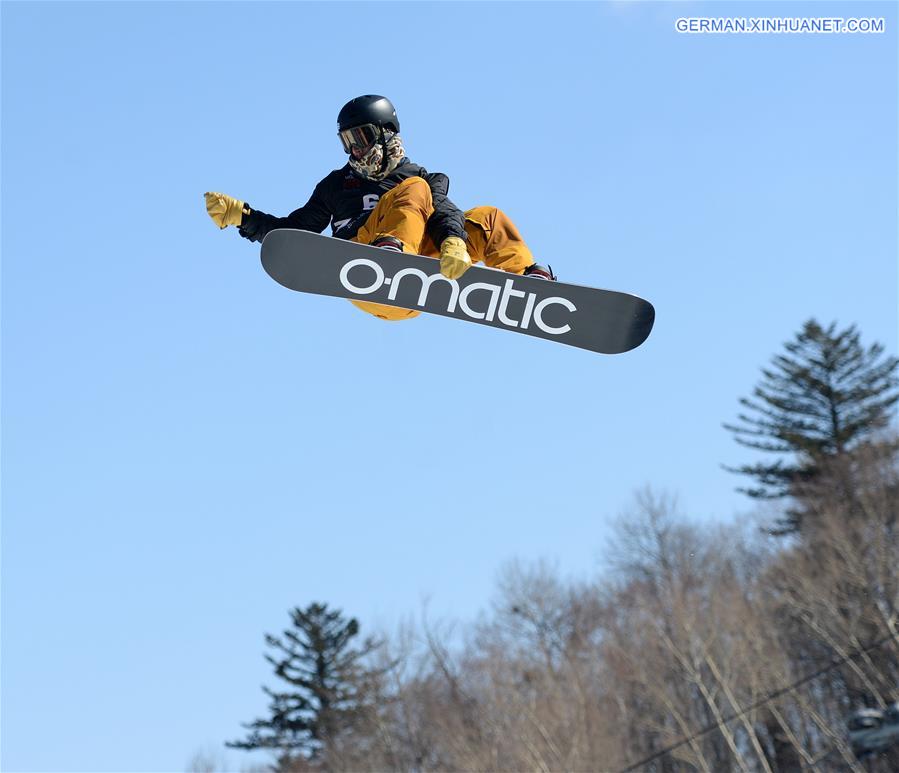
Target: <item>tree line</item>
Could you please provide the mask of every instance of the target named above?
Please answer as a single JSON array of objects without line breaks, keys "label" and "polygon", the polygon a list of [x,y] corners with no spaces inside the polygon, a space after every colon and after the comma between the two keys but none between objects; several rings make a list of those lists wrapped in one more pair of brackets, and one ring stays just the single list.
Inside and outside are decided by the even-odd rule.
[{"label": "tree line", "polygon": [[292,610],[284,634],[265,638],[277,689],[267,688],[268,714],[245,725],[245,734],[227,743],[232,749],[269,749],[273,771],[644,771],[667,772],[899,771],[899,745],[865,756],[854,747],[845,727],[848,714],[862,707],[883,709],[899,699],[899,438],[892,423],[899,392],[897,361],[878,344],[864,347],[858,330],[808,321],[766,367],[735,423],[724,425],[757,459],[729,469],[750,482],[741,491],[769,505],[774,515],[763,524],[697,524],[682,515],[673,497],[646,488],[614,528],[600,578],[592,581],[567,581],[550,565],[510,563],[502,573],[491,609],[462,633],[424,621],[388,638],[362,637],[358,621],[319,602]]}]

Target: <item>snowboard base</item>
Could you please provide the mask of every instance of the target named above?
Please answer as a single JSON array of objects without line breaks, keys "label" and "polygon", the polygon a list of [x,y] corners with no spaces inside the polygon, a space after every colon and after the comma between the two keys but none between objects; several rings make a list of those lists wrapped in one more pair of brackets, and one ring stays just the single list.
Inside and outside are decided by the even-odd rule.
[{"label": "snowboard base", "polygon": [[392,251],[295,229],[275,229],[265,237],[260,255],[265,271],[280,284],[292,290],[401,307],[496,327],[600,353],[615,354],[632,350],[644,342],[653,328],[655,313],[651,303],[631,294],[517,275],[476,265],[455,281],[441,276],[437,259]]}]

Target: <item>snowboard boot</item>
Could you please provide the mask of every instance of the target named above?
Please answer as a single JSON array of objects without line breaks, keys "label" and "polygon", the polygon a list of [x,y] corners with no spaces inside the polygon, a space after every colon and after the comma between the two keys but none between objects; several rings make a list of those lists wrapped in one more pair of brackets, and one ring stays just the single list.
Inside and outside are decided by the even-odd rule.
[{"label": "snowboard boot", "polygon": [[404,251],[402,242],[393,236],[385,235],[377,238],[371,242],[371,246],[390,250],[398,252],[402,252]]},{"label": "snowboard boot", "polygon": [[[420,312],[403,308],[352,299],[349,301],[358,308],[381,319],[389,321],[402,320],[418,316]],[[402,240],[389,235],[382,235],[375,238],[370,244],[371,246],[401,253],[405,252]]]},{"label": "snowboard boot", "polygon": [[554,281],[558,278],[553,273],[551,266],[545,266],[535,263],[525,268],[523,275],[550,281]]}]

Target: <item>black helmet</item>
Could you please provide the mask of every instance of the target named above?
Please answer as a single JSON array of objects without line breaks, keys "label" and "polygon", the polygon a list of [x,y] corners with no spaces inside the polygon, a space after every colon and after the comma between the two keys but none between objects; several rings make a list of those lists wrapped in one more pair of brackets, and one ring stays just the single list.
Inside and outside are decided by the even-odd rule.
[{"label": "black helmet", "polygon": [[397,133],[401,130],[394,105],[385,97],[377,95],[363,95],[350,100],[340,111],[338,118],[338,132],[367,124],[387,128]]}]

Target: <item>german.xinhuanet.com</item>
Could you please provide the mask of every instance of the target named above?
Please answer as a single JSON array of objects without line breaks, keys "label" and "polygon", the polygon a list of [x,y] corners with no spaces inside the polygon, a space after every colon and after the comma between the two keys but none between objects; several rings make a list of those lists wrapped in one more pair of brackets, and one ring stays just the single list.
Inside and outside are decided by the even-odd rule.
[{"label": "german.xinhuanet.com", "polygon": [[882,34],[885,30],[884,18],[796,17],[761,17],[757,18],[735,17],[683,17],[676,20],[675,25],[676,32],[699,34]]}]

